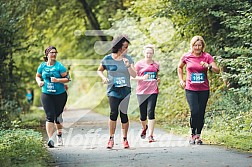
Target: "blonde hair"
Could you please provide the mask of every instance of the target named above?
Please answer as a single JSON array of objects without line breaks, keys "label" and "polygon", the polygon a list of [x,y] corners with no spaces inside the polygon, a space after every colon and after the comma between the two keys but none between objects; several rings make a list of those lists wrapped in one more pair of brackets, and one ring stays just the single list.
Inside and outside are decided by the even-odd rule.
[{"label": "blonde hair", "polygon": [[193,49],[193,45],[198,41],[201,41],[203,46],[202,50],[204,53],[206,46],[206,44],[202,36],[195,36],[191,39],[190,46],[190,51],[191,53]]},{"label": "blonde hair", "polygon": [[153,50],[153,54],[155,50],[154,48],[156,47],[152,44],[148,44],[143,47],[143,51],[144,51],[149,48]]}]

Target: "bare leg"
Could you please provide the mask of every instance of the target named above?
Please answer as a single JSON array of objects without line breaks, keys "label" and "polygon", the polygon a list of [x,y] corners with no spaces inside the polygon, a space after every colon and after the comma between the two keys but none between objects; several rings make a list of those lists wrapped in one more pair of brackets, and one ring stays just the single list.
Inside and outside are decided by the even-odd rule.
[{"label": "bare leg", "polygon": [[110,137],[114,137],[116,126],[116,121],[109,120],[109,129]]},{"label": "bare leg", "polygon": [[125,123],[122,123],[122,129],[123,137],[125,138],[126,137],[127,139],[127,135],[129,126],[129,122]]},{"label": "bare leg", "polygon": [[62,134],[63,125],[61,124],[55,124],[55,126],[57,130],[57,134]]},{"label": "bare leg", "polygon": [[148,120],[149,134],[149,136],[153,136],[154,131],[155,119],[151,119],[153,120]]},{"label": "bare leg", "polygon": [[146,121],[141,121],[142,127],[142,129],[146,129],[147,121],[145,120]]},{"label": "bare leg", "polygon": [[54,123],[50,122],[46,122],[46,129],[48,137],[50,140],[52,138],[54,131]]}]

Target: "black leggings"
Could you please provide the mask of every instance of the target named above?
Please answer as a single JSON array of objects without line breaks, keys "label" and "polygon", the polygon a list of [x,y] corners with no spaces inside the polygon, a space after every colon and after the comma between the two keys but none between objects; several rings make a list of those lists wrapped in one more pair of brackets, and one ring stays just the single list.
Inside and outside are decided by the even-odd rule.
[{"label": "black leggings", "polygon": [[205,111],[207,103],[209,96],[209,90],[205,91],[194,91],[186,90],[186,98],[189,105],[191,114],[190,121],[190,125],[192,130],[192,134],[201,134],[202,129],[204,125],[204,119]]},{"label": "black leggings", "polygon": [[145,121],[147,120],[147,116],[148,114],[148,119],[151,120],[155,119],[155,110],[158,94],[144,94],[142,95],[137,95],[139,105],[140,113],[140,119],[141,121]]},{"label": "black leggings", "polygon": [[46,121],[54,123],[59,124],[63,122],[62,115],[63,110],[67,100],[67,94],[65,91],[64,93],[55,95],[42,93],[41,96],[41,102],[45,111],[46,115]]},{"label": "black leggings", "polygon": [[120,99],[112,96],[109,96],[108,99],[109,99],[110,109],[110,120],[115,121],[117,121],[117,118],[120,110],[120,113],[121,123],[127,123],[128,121],[128,117],[127,113],[130,96],[125,97],[124,99]]}]

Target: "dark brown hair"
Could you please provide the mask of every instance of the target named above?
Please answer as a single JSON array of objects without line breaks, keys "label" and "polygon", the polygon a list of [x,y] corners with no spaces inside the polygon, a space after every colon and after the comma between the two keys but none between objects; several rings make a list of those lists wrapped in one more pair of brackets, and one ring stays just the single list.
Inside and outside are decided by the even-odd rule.
[{"label": "dark brown hair", "polygon": [[46,48],[45,51],[45,56],[43,57],[45,62],[49,61],[48,60],[48,57],[47,57],[49,53],[52,49],[55,49],[57,51],[56,47],[52,46],[50,46]]}]

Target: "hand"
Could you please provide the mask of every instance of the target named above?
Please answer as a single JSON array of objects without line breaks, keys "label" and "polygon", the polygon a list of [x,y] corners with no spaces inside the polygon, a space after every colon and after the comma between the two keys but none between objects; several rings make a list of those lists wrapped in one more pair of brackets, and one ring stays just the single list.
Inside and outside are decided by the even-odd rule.
[{"label": "hand", "polygon": [[38,84],[39,87],[42,87],[44,85],[44,81],[39,81]]},{"label": "hand", "polygon": [[103,84],[107,84],[109,81],[109,79],[105,77],[103,77],[102,80]]},{"label": "hand", "polygon": [[147,80],[149,78],[149,74],[145,74],[142,79],[145,80]]},{"label": "hand", "polygon": [[209,64],[205,62],[202,61],[200,62],[201,66],[202,66],[206,68],[210,67],[209,66]]},{"label": "hand", "polygon": [[180,82],[180,86],[183,88],[185,88],[186,84],[184,80],[181,80]]},{"label": "hand", "polygon": [[58,79],[54,77],[51,77],[51,82],[58,82]]},{"label": "hand", "polygon": [[130,65],[129,60],[127,58],[123,58],[124,63],[126,67],[129,67]]}]

